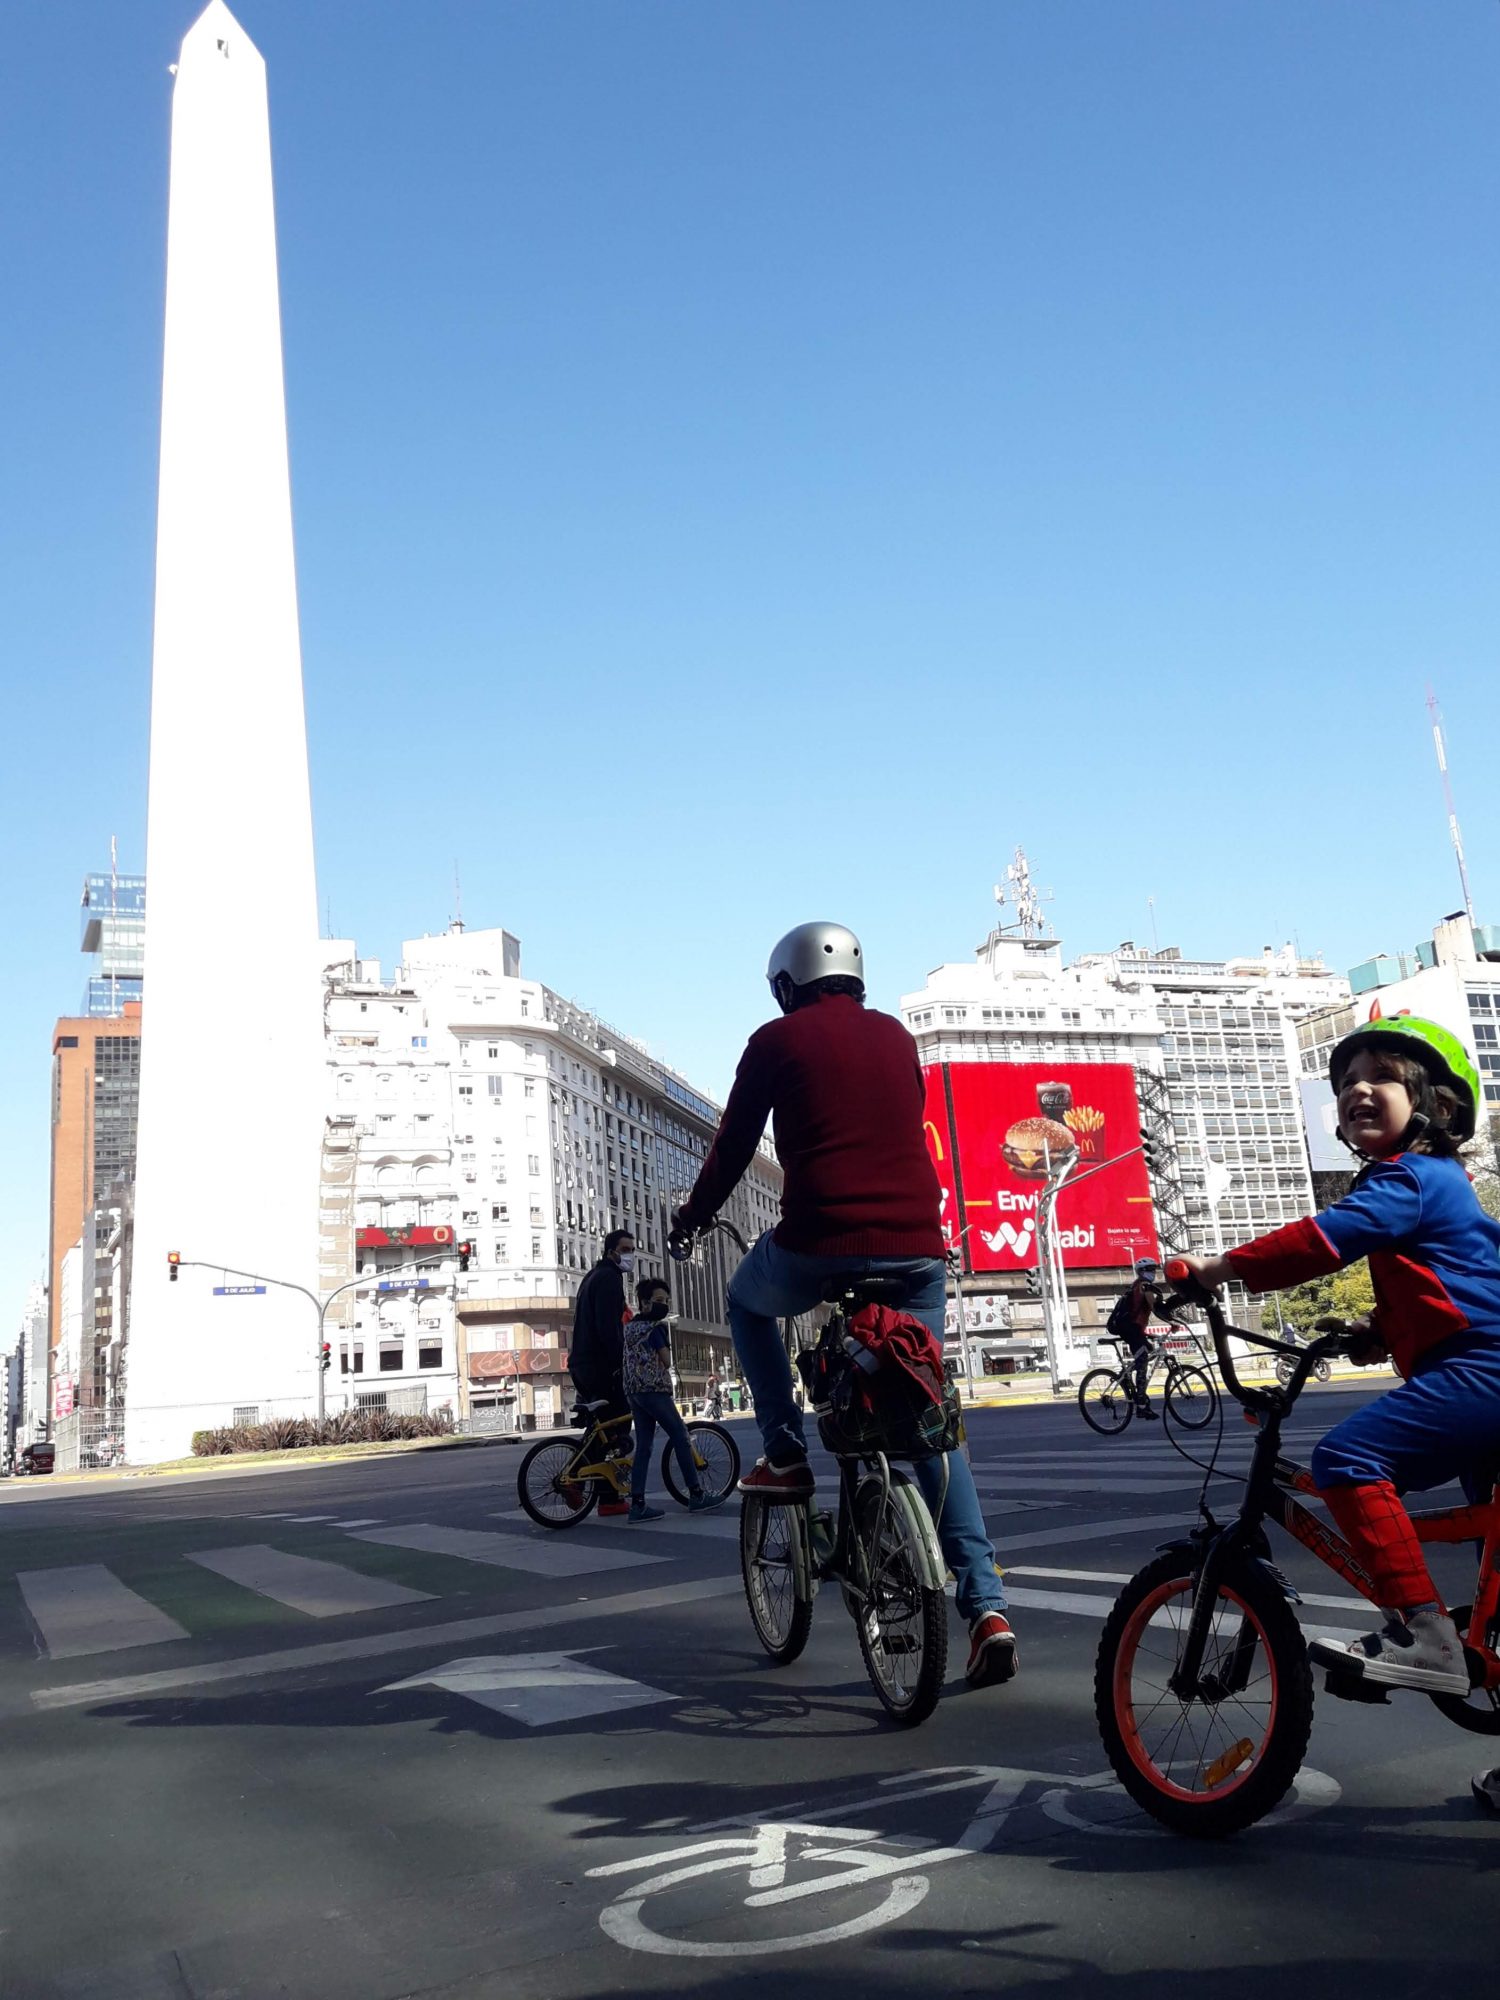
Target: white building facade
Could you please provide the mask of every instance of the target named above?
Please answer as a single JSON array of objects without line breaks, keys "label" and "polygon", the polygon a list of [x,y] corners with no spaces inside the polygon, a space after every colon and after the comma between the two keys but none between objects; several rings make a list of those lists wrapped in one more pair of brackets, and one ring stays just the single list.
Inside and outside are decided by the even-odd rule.
[{"label": "white building facade", "polygon": [[[353,955],[331,973],[325,1010],[330,1088],[324,1183],[324,1291],[355,1278],[344,1304],[330,1312],[332,1402],[381,1400],[391,1408],[448,1408],[479,1426],[485,1413],[543,1429],[567,1416],[566,1358],[577,1289],[610,1228],[628,1227],[638,1240],[637,1275],[666,1274],[678,1316],[673,1348],[684,1400],[695,1400],[735,1379],[724,1316],[724,1287],[736,1257],[714,1240],[705,1256],[684,1267],[669,1264],[664,1243],[669,1215],[695,1177],[717,1124],[718,1108],[633,1040],[521,972],[520,945],[506,931],[454,931],[405,943],[393,977]],[[727,1211],[748,1238],[776,1220],[780,1179],[769,1151],[762,1152]],[[348,1250],[340,1260],[344,1186],[352,1195]],[[342,1168],[344,1132],[353,1142],[352,1174]],[[461,1271],[459,1245],[473,1246]]]},{"label": "white building facade", "polygon": [[[1131,944],[1066,963],[1057,939],[995,932],[969,962],[943,965],[899,1005],[925,1064],[978,1062],[1127,1064],[1134,1070],[1143,1131],[1154,1141],[1153,1201],[1162,1248],[1206,1252],[1243,1240],[1310,1212],[1314,1202],[1298,1097],[1297,1023],[1348,992],[1348,983],[1289,950],[1229,961],[1187,960],[1176,950],[1144,951]],[[982,1301],[990,1319],[1009,1320],[1003,1338],[979,1326],[990,1365],[1009,1366],[1040,1350],[1041,1307],[1012,1279],[976,1273],[963,1279],[964,1298]],[[1093,1344],[1129,1272],[1124,1268],[1069,1273],[1075,1340]]]}]

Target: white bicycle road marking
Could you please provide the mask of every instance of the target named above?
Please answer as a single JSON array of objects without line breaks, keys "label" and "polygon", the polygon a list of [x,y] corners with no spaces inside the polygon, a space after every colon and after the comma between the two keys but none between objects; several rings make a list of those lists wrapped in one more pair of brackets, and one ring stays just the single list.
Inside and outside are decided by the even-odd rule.
[{"label": "white bicycle road marking", "polygon": [[[1007,1767],[940,1767],[886,1780],[878,1791],[848,1802],[841,1809],[849,1816],[947,1794],[982,1790],[962,1833],[952,1845],[929,1845],[926,1837],[849,1823],[828,1824],[791,1818],[796,1806],[764,1820],[735,1817],[689,1829],[705,1837],[587,1870],[590,1879],[620,1878],[651,1870],[600,1912],[600,1927],[621,1947],[657,1955],[726,1958],[788,1952],[844,1941],[897,1920],[916,1908],[930,1890],[926,1869],[987,1852],[1025,1796],[1069,1829],[1152,1836],[1158,1828],[1095,1824],[1073,1810],[1069,1795],[1118,1787],[1112,1771],[1082,1777]],[[744,1871],[746,1894],[726,1893],[721,1912],[769,1910],[812,1897],[877,1883],[889,1883],[879,1901],[860,1915],[796,1935],[728,1940],[703,1936],[672,1936],[648,1923],[642,1911],[649,1900],[690,1882]],[[1303,1771],[1292,1803],[1273,1818],[1319,1810],[1339,1798],[1338,1784],[1321,1773]]]}]

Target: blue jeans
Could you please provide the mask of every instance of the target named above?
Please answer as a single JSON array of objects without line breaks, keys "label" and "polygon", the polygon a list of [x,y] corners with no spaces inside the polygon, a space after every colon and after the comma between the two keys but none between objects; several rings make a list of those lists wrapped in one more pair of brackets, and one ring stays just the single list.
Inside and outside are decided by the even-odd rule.
[{"label": "blue jeans", "polygon": [[[938,1258],[819,1257],[784,1250],[764,1232],[733,1274],[728,1291],[728,1317],[737,1355],[749,1386],[767,1458],[778,1465],[807,1456],[801,1413],[795,1402],[792,1372],[778,1321],[814,1308],[831,1278],[873,1275],[904,1276],[909,1283],[905,1310],[927,1325],[941,1343],[945,1302],[945,1268]],[[936,1523],[941,1550],[956,1580],[958,1609],[968,1623],[1007,1604],[968,1458],[961,1450],[915,1462],[913,1471]]]},{"label": "blue jeans", "polygon": [[686,1426],[669,1392],[633,1393],[629,1399],[634,1421],[635,1447],[631,1475],[632,1502],[644,1501],[656,1428],[660,1426],[672,1445],[687,1490],[690,1495],[700,1492],[700,1480]]}]

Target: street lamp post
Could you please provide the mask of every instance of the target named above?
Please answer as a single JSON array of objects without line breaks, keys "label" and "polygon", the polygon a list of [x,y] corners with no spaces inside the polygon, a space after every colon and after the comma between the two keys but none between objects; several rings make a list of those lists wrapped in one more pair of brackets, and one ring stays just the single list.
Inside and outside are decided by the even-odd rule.
[{"label": "street lamp post", "polygon": [[973,1225],[965,1227],[954,1240],[947,1254],[948,1269],[953,1279],[958,1326],[966,1378],[972,1398],[974,1381],[973,1354],[969,1337],[962,1283],[962,1241]]},{"label": "street lamp post", "polygon": [[[242,1270],[209,1260],[196,1260],[176,1257],[177,1268],[200,1268],[219,1272],[223,1275],[244,1278],[254,1283],[292,1290],[309,1299],[317,1310],[317,1338],[315,1350],[316,1394],[316,1415],[321,1422],[326,1416],[326,1397],[323,1360],[327,1308],[342,1294],[369,1282],[368,1276],[358,1277],[335,1288],[324,1297],[305,1286],[261,1273]],[[426,1269],[445,1261],[439,1257],[394,1267],[396,1271]]]}]

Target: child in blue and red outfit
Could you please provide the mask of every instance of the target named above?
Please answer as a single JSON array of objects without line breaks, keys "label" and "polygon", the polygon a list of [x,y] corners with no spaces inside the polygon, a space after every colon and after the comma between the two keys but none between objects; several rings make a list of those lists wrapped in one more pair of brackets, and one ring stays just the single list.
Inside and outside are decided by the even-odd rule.
[{"label": "child in blue and red outfit", "polygon": [[1367,1364],[1389,1357],[1404,1381],[1330,1431],[1313,1452],[1311,1470],[1321,1498],[1376,1586],[1377,1602],[1389,1615],[1385,1628],[1349,1646],[1323,1638],[1310,1644],[1313,1659],[1376,1684],[1465,1696],[1470,1689],[1461,1640],[1443,1605],[1400,1495],[1461,1478],[1471,1498],[1487,1497],[1500,1457],[1500,1226],[1481,1209],[1457,1151],[1474,1132],[1480,1096],[1478,1073],[1458,1039],[1436,1023],[1404,1015],[1370,1023],[1339,1043],[1329,1059],[1342,1139],[1367,1162],[1347,1196],[1314,1218],[1284,1227],[1217,1258],[1185,1260],[1206,1287],[1236,1278],[1257,1294],[1301,1282],[1368,1257],[1377,1304],[1373,1315],[1350,1329],[1367,1336],[1355,1358]]}]

